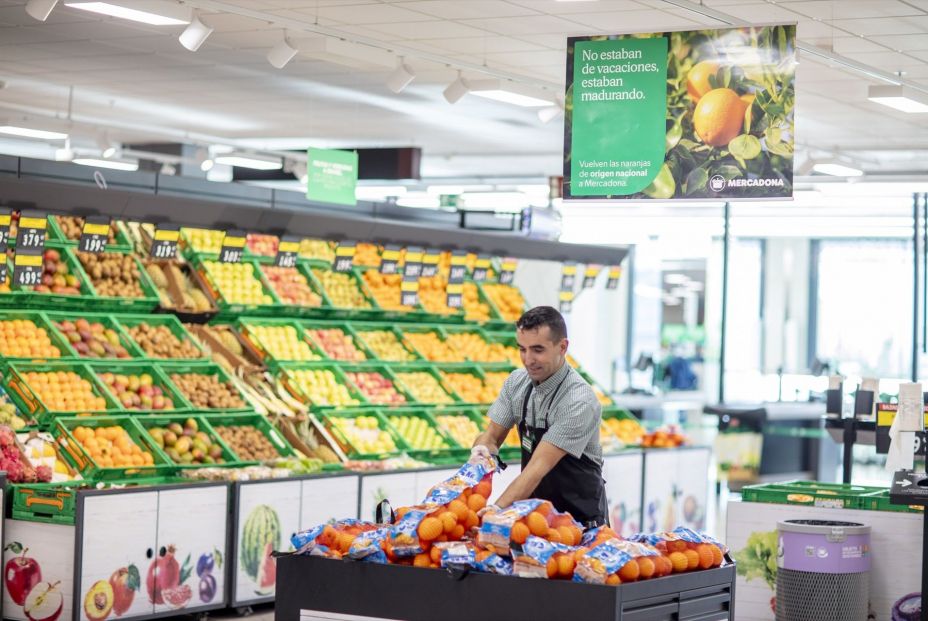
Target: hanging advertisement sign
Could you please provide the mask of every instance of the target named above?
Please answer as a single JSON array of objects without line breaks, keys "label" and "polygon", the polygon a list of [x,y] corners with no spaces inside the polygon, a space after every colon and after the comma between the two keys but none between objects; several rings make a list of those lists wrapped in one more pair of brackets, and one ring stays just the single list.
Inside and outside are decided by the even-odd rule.
[{"label": "hanging advertisement sign", "polygon": [[627,35],[575,37],[568,38],[563,198],[604,200],[733,199],[787,198],[792,196],[796,62],[795,25],[774,26]]}]

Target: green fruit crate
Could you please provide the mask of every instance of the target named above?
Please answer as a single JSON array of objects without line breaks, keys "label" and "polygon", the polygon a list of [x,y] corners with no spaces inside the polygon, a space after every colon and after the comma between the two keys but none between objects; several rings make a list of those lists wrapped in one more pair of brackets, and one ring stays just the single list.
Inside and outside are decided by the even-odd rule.
[{"label": "green fruit crate", "polygon": [[[179,470],[195,469],[209,467],[240,467],[257,464],[257,461],[241,461],[238,457],[201,416],[165,415],[152,415],[137,418],[136,422],[142,427],[152,443],[156,444]],[[203,433],[212,445],[218,446],[221,450],[220,458],[224,460],[223,463],[189,463],[174,459],[172,453],[173,447],[167,445],[163,437],[161,440],[152,432],[154,428],[166,428],[172,424],[180,425],[181,431],[176,438],[176,442],[180,442],[182,437],[187,437],[185,433],[187,421],[195,421],[198,430],[189,437],[196,438],[196,434]],[[188,451],[186,454],[192,455],[192,451]]]},{"label": "green fruit crate", "polygon": [[[426,461],[445,458],[455,458],[459,460],[463,458],[465,452],[469,454],[471,447],[462,447],[449,435],[445,433],[426,409],[414,408],[396,408],[387,410],[378,410],[395,434],[399,436],[409,448],[408,454],[411,458]],[[412,439],[403,434],[400,429],[398,417],[403,417],[421,420],[425,422],[425,427],[430,430],[444,443],[444,447],[426,448],[416,447],[413,443]]]},{"label": "green fruit crate", "polygon": [[[311,411],[326,411],[334,409],[355,408],[370,405],[364,396],[355,388],[353,384],[345,375],[340,367],[329,362],[317,362],[315,363],[287,363],[280,365],[279,369],[283,376],[284,385],[294,398],[309,406]],[[334,375],[337,383],[345,386],[349,393],[349,397],[358,402],[353,404],[341,405],[319,404],[315,403],[311,395],[307,394],[296,378],[297,371],[329,371]]]},{"label": "green fruit crate", "polygon": [[216,260],[215,256],[196,254],[190,258],[190,262],[195,270],[199,272],[209,293],[216,302],[219,312],[218,317],[230,319],[242,315],[266,316],[271,317],[280,316],[286,307],[264,281],[257,263],[251,259],[243,258],[240,264],[251,266],[254,277],[261,285],[262,293],[270,299],[270,303],[244,303],[228,301],[224,291],[220,288],[216,282],[212,266]]},{"label": "green fruit crate", "polygon": [[[219,251],[218,247],[214,252],[212,249],[203,247],[195,248],[191,241],[191,233],[195,230],[212,230],[210,229],[203,229],[199,227],[181,227],[180,232],[180,247],[184,256],[188,258],[198,255],[204,255],[214,257],[218,256]],[[220,244],[222,239],[220,235]]]},{"label": "green fruit crate", "polygon": [[[146,360],[154,361],[169,360],[176,360],[187,362],[198,360],[210,360],[210,354],[198,341],[191,336],[183,325],[174,315],[164,314],[157,314],[153,315],[115,315],[115,321],[135,347],[138,352],[144,356]],[[180,342],[189,341],[196,349],[199,354],[198,358],[166,358],[149,355],[133,337],[130,333],[130,329],[145,323],[152,327],[165,326]]]},{"label": "green fruit crate", "polygon": [[485,331],[484,333],[489,343],[498,343],[514,350],[509,358],[508,363],[515,367],[521,367],[522,363],[519,352],[518,343],[513,329],[512,331],[502,332],[497,331],[495,332]]},{"label": "green fruit crate", "polygon": [[407,335],[412,334],[434,333],[444,345],[446,339],[445,326],[438,324],[426,324],[419,323],[415,324],[405,324],[397,325],[403,336],[402,341],[407,348],[415,352],[425,362],[432,364],[449,364],[464,363],[463,355],[459,354],[449,343],[448,347],[456,353],[455,359],[449,360],[429,360],[422,350],[409,340]]},{"label": "green fruit crate", "polygon": [[32,483],[10,484],[7,488],[8,495],[12,497],[11,510],[13,519],[56,524],[74,525],[77,491],[82,487],[88,485],[88,481],[80,480],[73,481],[50,483]]},{"label": "green fruit crate", "polygon": [[[502,459],[508,463],[519,463],[521,456],[521,446],[516,432],[514,435],[511,429],[510,433],[515,438],[511,444],[507,444],[504,439],[503,445],[500,449],[500,455]],[[488,427],[489,421],[488,415],[489,406],[476,406],[472,409],[480,419],[479,423],[482,431]],[[517,429],[513,426],[513,430]]]},{"label": "green fruit crate", "polygon": [[[410,450],[408,446],[382,415],[376,410],[366,409],[368,410],[351,410],[329,411],[322,415],[323,424],[350,460],[381,460],[397,456]],[[339,419],[356,419],[363,416],[372,418],[376,421],[378,430],[389,435],[395,446],[395,450],[376,453],[366,453],[360,450],[334,422]]]},{"label": "green fruit crate", "polygon": [[[78,259],[82,279],[86,282],[94,297],[88,310],[127,313],[145,313],[154,311],[159,305],[160,299],[157,289],[150,279],[147,272],[138,257],[131,255],[132,260],[135,264],[139,273],[139,284],[143,293],[143,297],[103,296],[98,294],[89,275]],[[124,256],[128,253],[110,252],[109,250],[102,255],[120,255]],[[64,252],[73,253],[77,257],[77,253],[76,248],[66,248]]]},{"label": "green fruit crate", "polygon": [[881,488],[809,481],[787,481],[778,483],[746,486],[742,489],[742,500],[746,502],[755,502],[777,504],[793,504],[822,507],[837,508],[860,509],[864,508],[862,498],[868,494],[881,491]]},{"label": "green fruit crate", "polygon": [[[486,325],[486,329],[492,331],[510,331],[514,330],[515,321],[504,318],[499,308],[486,292],[484,287],[484,283],[476,283],[478,288],[480,299],[490,307],[492,318]],[[499,283],[491,282],[485,284],[496,285]],[[516,288],[515,285],[507,285]],[[527,310],[523,307],[522,311]]]},{"label": "green fruit crate", "polygon": [[[121,406],[112,397],[88,366],[81,362],[53,362],[49,363],[10,363],[5,384],[5,391],[19,411],[38,419],[40,423],[49,423],[57,416],[86,416],[92,414],[108,414],[121,411]],[[104,399],[107,408],[76,411],[65,411],[51,410],[48,405],[39,398],[25,380],[24,375],[29,372],[56,372],[59,371],[72,371],[89,382],[95,395]]]},{"label": "green fruit crate", "polygon": [[0,307],[13,307],[17,309],[27,308],[44,310],[48,308],[81,310],[86,309],[92,309],[95,302],[94,292],[75,255],[62,245],[53,243],[47,243],[44,256],[48,257],[50,253],[58,253],[60,259],[68,268],[69,274],[75,277],[78,281],[80,294],[70,294],[36,291],[34,287],[25,287],[12,285],[13,267],[13,261],[8,257],[2,259],[7,261],[8,271],[8,280],[1,288],[10,290],[0,291]]},{"label": "green fruit crate", "polygon": [[[67,342],[75,357],[85,361],[102,360],[121,360],[144,359],[146,354],[139,349],[127,334],[121,328],[119,324],[109,313],[94,313],[82,312],[78,314],[71,312],[55,312],[47,311],[42,313],[48,320],[55,332]],[[75,323],[79,320],[84,320],[91,324],[99,323],[106,329],[112,330],[118,335],[121,346],[129,353],[130,358],[102,358],[97,354],[84,356],[75,348],[76,344],[69,339],[66,332],[59,328],[57,324],[65,322]]]},{"label": "green fruit crate", "polygon": [[465,356],[466,362],[480,365],[482,369],[496,366],[503,368],[509,368],[515,365],[521,366],[515,336],[511,334],[499,334],[489,333],[474,325],[467,325],[459,326],[445,325],[444,330],[446,337],[461,334],[474,334],[488,345],[497,345],[513,348],[512,356],[502,352],[497,359],[485,361],[471,359]]},{"label": "green fruit crate", "polygon": [[435,369],[441,378],[442,383],[457,400],[460,404],[479,406],[488,406],[492,404],[492,401],[486,402],[482,402],[465,399],[460,392],[452,388],[452,384],[444,376],[444,374],[461,374],[470,375],[480,380],[482,386],[486,388],[485,377],[479,366],[475,364],[466,363],[460,364],[451,364],[437,363]]},{"label": "green fruit crate", "polygon": [[235,452],[235,448],[228,443],[217,430],[217,427],[228,426],[240,426],[253,427],[265,436],[281,457],[296,457],[296,452],[280,431],[264,415],[251,413],[247,414],[224,414],[204,414],[199,417],[205,424],[208,432],[218,437],[237,460],[243,459]]},{"label": "green fruit crate", "polygon": [[[66,461],[82,473],[85,479],[95,482],[122,479],[161,477],[173,475],[179,468],[159,449],[135,418],[130,416],[97,416],[93,417],[60,418],[56,420],[52,432]],[[85,427],[93,429],[116,425],[122,427],[135,444],[152,455],[153,464],[113,467],[104,467],[97,463],[72,433],[77,427]]]},{"label": "green fruit crate", "polygon": [[[391,365],[381,364],[369,364],[343,364],[339,365],[339,369],[345,377],[350,387],[363,397],[367,403],[378,408],[392,409],[398,407],[404,407],[418,404],[414,397],[406,391],[403,387],[399,385],[393,373]],[[379,403],[371,400],[371,397],[361,389],[357,381],[348,375],[351,373],[378,373],[390,382],[398,394],[406,400],[402,403]]]},{"label": "green fruit crate", "polygon": [[[123,230],[118,224],[118,222],[114,220],[111,225],[115,232],[115,242],[108,242],[106,246],[106,251],[125,253],[131,252],[133,245]],[[61,216],[53,215],[48,215],[48,221],[47,238],[66,245],[76,247],[79,245],[79,239],[70,239],[65,236],[57,219]]]},{"label": "green fruit crate", "polygon": [[[172,384],[193,410],[209,412],[247,413],[254,412],[254,406],[246,395],[241,392],[231,377],[222,366],[211,362],[203,362],[183,363],[167,362],[159,364],[159,369]],[[199,406],[192,401],[173,378],[174,374],[186,375],[191,374],[214,376],[219,383],[228,385],[231,389],[246,404],[240,407],[220,408]]]},{"label": "green fruit crate", "polygon": [[20,320],[30,321],[38,328],[43,329],[49,338],[52,346],[60,352],[59,357],[39,358],[27,356],[0,355],[0,367],[12,362],[17,361],[47,362],[51,361],[73,359],[77,358],[77,353],[71,346],[69,340],[60,334],[51,323],[45,313],[37,311],[7,310],[0,310],[0,322]]},{"label": "green fruit crate", "polygon": [[[321,353],[325,360],[333,361],[342,364],[353,364],[364,363],[376,360],[375,356],[355,334],[346,322],[340,322],[302,321],[300,324],[303,330],[304,337],[313,344],[315,350]],[[344,335],[365,358],[362,360],[348,360],[341,358],[335,358],[324,348],[321,341],[313,332],[317,330],[334,330],[340,330]]]},{"label": "green fruit crate", "polygon": [[[419,353],[408,345],[404,340],[402,332],[393,323],[350,322],[348,325],[357,339],[371,352],[371,360],[376,361],[394,364],[416,362],[424,361]],[[365,335],[375,331],[387,332],[393,335],[401,348],[408,353],[411,359],[407,360],[403,360],[387,359],[377,356],[367,341]]]},{"label": "green fruit crate", "polygon": [[257,257],[251,260],[256,266],[265,289],[270,290],[281,305],[275,316],[291,316],[301,318],[305,317],[312,318],[321,318],[327,315],[328,300],[317,283],[310,278],[297,266],[290,268],[282,268],[292,270],[304,280],[311,291],[320,297],[320,304],[316,306],[303,305],[287,303],[272,285],[269,276],[265,273],[264,268],[274,267],[274,257]]},{"label": "green fruit crate", "polygon": [[[88,362],[88,366],[96,373],[98,379],[113,400],[120,403],[121,407],[126,413],[137,414],[171,414],[187,412],[195,409],[191,403],[185,398],[167,376],[162,373],[158,366],[146,361],[120,363],[108,362]],[[170,400],[173,405],[173,408],[154,408],[154,404],[150,407],[130,407],[126,405],[115,389],[111,389],[104,379],[106,374],[130,376],[148,375],[152,380],[151,386],[161,388],[162,396]]]},{"label": "green fruit crate", "polygon": [[879,511],[924,513],[925,507],[922,505],[900,505],[891,503],[888,489],[885,488],[864,494],[859,497],[861,509]]},{"label": "green fruit crate", "polygon": [[[438,316],[427,312],[419,301],[413,306],[400,306],[396,308],[387,308],[374,296],[371,288],[364,276],[368,271],[379,272],[379,268],[367,267],[356,267],[354,269],[363,290],[379,314],[381,319],[390,320],[400,320],[408,322],[428,322]],[[401,290],[398,286],[395,291],[396,299],[398,305],[401,298]],[[401,279],[403,270],[399,268],[394,278]]]},{"label": "green fruit crate", "polygon": [[[302,324],[294,320],[288,319],[275,319],[250,317],[246,318],[242,317],[235,321],[234,326],[243,339],[261,356],[264,363],[269,366],[274,366],[283,363],[308,363],[321,361],[324,359],[323,354],[313,342],[306,338]],[[305,342],[316,358],[312,360],[293,360],[279,359],[269,352],[266,342],[257,335],[252,329],[254,327],[292,327],[296,332],[297,338]]]},{"label": "green fruit crate", "polygon": [[[391,369],[396,379],[397,386],[403,389],[414,398],[419,403],[423,405],[436,406],[447,406],[460,405],[460,401],[455,392],[445,384],[433,365],[429,363],[422,362],[402,365],[394,365]],[[426,373],[435,379],[441,389],[447,396],[449,400],[443,403],[437,403],[424,400],[417,396],[417,391],[402,378],[401,374],[410,373],[418,373],[421,372]]]},{"label": "green fruit crate", "polygon": [[343,273],[354,285],[360,292],[367,306],[363,307],[351,307],[337,306],[331,292],[323,284],[320,274],[332,271],[329,267],[314,266],[305,262],[298,262],[298,266],[312,283],[318,291],[322,293],[326,301],[325,311],[327,317],[336,318],[366,320],[377,320],[382,318],[381,312],[372,299],[366,286],[360,278],[355,270]]}]

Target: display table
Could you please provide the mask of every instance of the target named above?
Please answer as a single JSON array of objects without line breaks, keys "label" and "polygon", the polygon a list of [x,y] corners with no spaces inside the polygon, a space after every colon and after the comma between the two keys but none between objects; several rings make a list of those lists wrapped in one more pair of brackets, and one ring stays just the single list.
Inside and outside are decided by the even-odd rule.
[{"label": "display table", "polygon": [[[871,526],[872,562],[870,576],[871,609],[878,621],[889,621],[894,603],[909,594],[920,590],[922,536],[923,518],[921,514],[891,511],[856,510],[794,505],[733,501],[728,504],[727,522],[725,542],[739,566],[736,601],[738,610],[738,621],[774,621],[777,541],[777,521],[801,519],[834,520],[860,523]],[[772,560],[773,566],[763,569],[758,553]]]},{"label": "display table", "polygon": [[278,584],[275,617],[278,621],[319,621],[337,619],[341,621],[472,621],[476,619],[499,619],[543,621],[585,620],[592,621],[653,621],[671,619],[682,621],[719,621],[733,619],[734,566],[730,566],[626,584],[619,587],[592,585],[569,582],[385,565],[302,556],[286,556],[278,559]]}]

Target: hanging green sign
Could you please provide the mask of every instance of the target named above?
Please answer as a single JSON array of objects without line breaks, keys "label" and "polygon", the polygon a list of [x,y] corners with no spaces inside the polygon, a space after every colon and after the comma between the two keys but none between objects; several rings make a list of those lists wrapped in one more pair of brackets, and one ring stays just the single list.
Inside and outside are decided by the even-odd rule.
[{"label": "hanging green sign", "polygon": [[358,177],[358,155],[356,151],[350,151],[310,148],[307,152],[307,191],[306,195],[308,199],[337,204],[350,205],[356,205],[355,191]]}]

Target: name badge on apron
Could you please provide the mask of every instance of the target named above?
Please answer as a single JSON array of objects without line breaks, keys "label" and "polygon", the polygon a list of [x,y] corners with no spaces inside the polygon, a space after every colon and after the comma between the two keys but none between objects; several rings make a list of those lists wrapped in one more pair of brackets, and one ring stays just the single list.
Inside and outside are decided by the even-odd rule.
[{"label": "name badge on apron", "polygon": [[534,436],[531,432],[527,431],[523,434],[521,440],[522,449],[530,453],[533,452],[534,444]]}]

